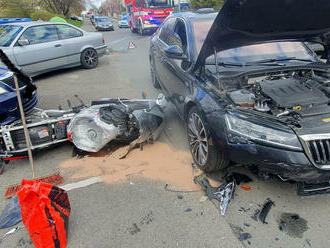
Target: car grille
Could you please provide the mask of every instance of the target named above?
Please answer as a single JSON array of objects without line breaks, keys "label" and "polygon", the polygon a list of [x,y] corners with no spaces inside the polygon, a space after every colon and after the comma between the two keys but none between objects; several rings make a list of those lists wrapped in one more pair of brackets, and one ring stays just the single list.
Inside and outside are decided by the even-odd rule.
[{"label": "car grille", "polygon": [[322,169],[330,169],[330,135],[328,134],[325,134],[321,135],[306,135],[301,137],[304,143],[304,147],[307,154],[312,163],[316,166]]}]

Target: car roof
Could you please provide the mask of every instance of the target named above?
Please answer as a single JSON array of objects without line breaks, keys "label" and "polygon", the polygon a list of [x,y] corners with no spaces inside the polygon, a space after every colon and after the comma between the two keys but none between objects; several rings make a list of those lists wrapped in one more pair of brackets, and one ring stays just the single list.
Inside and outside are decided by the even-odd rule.
[{"label": "car roof", "polygon": [[176,12],[178,13],[174,13],[170,16],[185,18],[184,19],[193,21],[196,20],[204,20],[202,19],[208,20],[206,19],[214,20],[216,18],[217,14],[217,12],[211,13],[204,13],[186,12]]},{"label": "car roof", "polygon": [[28,27],[42,25],[59,24],[67,24],[69,23],[55,22],[51,22],[37,21],[33,21],[31,22],[20,22],[14,23],[2,24],[5,25],[18,25],[24,27]]}]

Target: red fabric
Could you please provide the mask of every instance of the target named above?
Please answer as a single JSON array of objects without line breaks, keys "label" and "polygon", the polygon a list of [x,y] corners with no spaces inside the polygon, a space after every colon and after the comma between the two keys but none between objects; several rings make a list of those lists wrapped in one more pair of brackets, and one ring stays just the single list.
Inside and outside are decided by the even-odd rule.
[{"label": "red fabric", "polygon": [[29,180],[23,179],[20,187],[17,193],[21,209],[22,220],[29,233],[30,237],[36,248],[65,248],[67,243],[67,239],[68,223],[71,209],[67,193],[56,186],[42,182],[38,180]]}]

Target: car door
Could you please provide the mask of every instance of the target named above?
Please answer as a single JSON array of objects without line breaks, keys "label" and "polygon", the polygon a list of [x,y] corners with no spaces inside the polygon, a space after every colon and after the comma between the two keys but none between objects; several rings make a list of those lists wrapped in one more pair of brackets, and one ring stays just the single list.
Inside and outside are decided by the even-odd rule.
[{"label": "car door", "polygon": [[173,30],[175,24],[176,18],[170,18],[165,21],[161,27],[160,31],[158,32],[157,41],[151,49],[153,54],[154,62],[154,67],[155,71],[158,76],[159,81],[166,95],[169,96],[168,90],[169,84],[168,86],[167,76],[165,72],[166,70],[164,67],[163,58],[164,60],[164,50],[168,47],[170,30]]},{"label": "car door", "polygon": [[64,24],[57,24],[56,26],[59,34],[60,40],[64,50],[67,61],[67,64],[71,65],[76,64],[80,64],[80,60],[81,48],[86,45],[87,45],[87,41],[83,38],[83,32],[71,26]]},{"label": "car door", "polygon": [[44,72],[61,67],[64,64],[66,64],[65,52],[64,51],[55,26],[56,25],[43,25],[33,26],[26,29],[18,40],[28,40],[28,45],[20,46],[17,41],[13,49],[13,53],[16,59],[18,65],[28,74],[32,76]]},{"label": "car door", "polygon": [[[166,44],[163,48],[160,56],[162,76],[166,82],[166,87],[171,100],[175,105],[180,115],[183,113],[184,105],[185,100],[186,96],[190,94],[190,81],[191,79],[187,71],[189,68],[190,64],[189,60],[187,35],[186,26],[185,22],[180,18],[176,18],[173,26],[168,31],[167,37]],[[178,46],[182,49],[184,56],[188,59],[179,59],[171,58],[166,54],[165,49],[174,45]]]}]

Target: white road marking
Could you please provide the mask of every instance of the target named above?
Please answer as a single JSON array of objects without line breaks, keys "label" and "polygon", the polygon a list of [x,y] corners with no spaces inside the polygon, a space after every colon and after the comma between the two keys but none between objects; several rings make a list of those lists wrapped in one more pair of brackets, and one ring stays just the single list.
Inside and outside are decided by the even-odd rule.
[{"label": "white road marking", "polygon": [[80,188],[85,187],[101,182],[101,178],[99,177],[93,177],[91,178],[77,182],[64,185],[59,187],[65,190],[65,191],[69,191],[71,190]]}]

